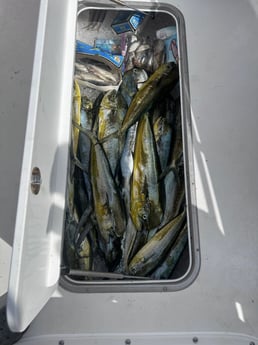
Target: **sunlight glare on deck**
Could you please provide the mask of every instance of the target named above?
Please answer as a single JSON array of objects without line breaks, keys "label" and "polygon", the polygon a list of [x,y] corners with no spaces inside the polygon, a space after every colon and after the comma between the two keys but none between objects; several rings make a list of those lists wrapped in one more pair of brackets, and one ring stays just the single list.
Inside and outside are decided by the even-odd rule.
[{"label": "sunlight glare on deck", "polygon": [[242,306],[239,302],[235,302],[235,305],[238,317],[243,323],[245,323],[245,319]]},{"label": "sunlight glare on deck", "polygon": [[218,227],[222,235],[225,236],[224,226],[223,225],[221,216],[214,189],[211,177],[209,170],[204,153],[202,152],[200,152],[204,169],[206,176],[208,186],[210,193],[212,203],[216,220],[217,224]]}]

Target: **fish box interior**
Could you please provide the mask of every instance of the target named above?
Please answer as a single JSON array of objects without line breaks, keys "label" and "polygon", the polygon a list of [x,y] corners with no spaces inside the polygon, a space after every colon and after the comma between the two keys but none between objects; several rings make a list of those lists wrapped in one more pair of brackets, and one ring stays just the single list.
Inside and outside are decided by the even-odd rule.
[{"label": "fish box interior", "polygon": [[120,8],[96,8],[81,6],[78,12],[71,126],[71,140],[67,184],[65,219],[64,223],[63,272],[61,282],[67,289],[86,291],[103,291],[113,289],[117,291],[148,291],[154,287],[161,289],[160,282],[166,281],[172,290],[183,287],[182,283],[195,269],[195,253],[197,246],[197,229],[193,205],[193,175],[191,171],[191,139],[190,117],[187,102],[188,84],[187,73],[187,57],[183,23],[171,8],[152,11],[144,6],[139,10]]}]

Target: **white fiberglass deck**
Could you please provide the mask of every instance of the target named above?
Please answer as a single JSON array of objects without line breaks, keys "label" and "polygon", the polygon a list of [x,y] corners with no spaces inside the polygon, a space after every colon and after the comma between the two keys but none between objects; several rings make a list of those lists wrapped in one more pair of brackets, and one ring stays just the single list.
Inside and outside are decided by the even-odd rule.
[{"label": "white fiberglass deck", "polygon": [[258,219],[258,185],[257,181],[258,161],[258,138],[257,134],[258,122],[258,49],[256,43],[258,31],[258,6],[256,1],[197,1],[184,0],[180,1],[166,1],[181,10],[185,20],[187,44],[193,130],[196,188],[201,257],[201,267],[199,275],[192,285],[181,291],[167,292],[165,285],[162,293],[128,293],[78,294],[65,291],[60,287],[35,319],[19,344],[57,344],[59,340],[64,340],[64,344],[119,344],[131,341],[131,344],[189,344],[195,336],[201,344],[246,344],[258,342],[258,274],[257,255],[258,233],[257,229]]}]

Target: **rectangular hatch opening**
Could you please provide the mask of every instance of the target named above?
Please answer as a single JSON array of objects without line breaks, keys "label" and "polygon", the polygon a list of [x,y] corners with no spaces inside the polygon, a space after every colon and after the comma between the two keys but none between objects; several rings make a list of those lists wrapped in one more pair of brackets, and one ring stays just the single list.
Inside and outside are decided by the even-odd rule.
[{"label": "rectangular hatch opening", "polygon": [[172,6],[157,4],[157,8],[139,3],[131,9],[114,5],[109,7],[80,2],[77,20],[72,112],[71,119],[71,138],[67,176],[66,204],[64,225],[61,285],[70,290],[83,292],[130,291],[172,291],[187,287],[197,276],[199,268],[199,247],[194,185],[188,75],[184,21],[181,13]]}]

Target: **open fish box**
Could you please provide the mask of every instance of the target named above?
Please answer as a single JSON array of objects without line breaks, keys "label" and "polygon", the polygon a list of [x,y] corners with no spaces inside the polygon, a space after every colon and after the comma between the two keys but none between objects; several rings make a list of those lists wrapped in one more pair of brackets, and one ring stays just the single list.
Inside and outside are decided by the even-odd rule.
[{"label": "open fish box", "polygon": [[65,213],[63,258],[64,275],[61,283],[68,288],[92,291],[112,290],[121,291],[152,291],[154,286],[161,291],[161,280],[169,281],[169,289],[177,289],[193,280],[192,272],[196,272],[197,224],[193,208],[193,177],[191,169],[191,132],[189,112],[186,49],[183,22],[179,12],[167,6],[154,11],[149,8],[128,8],[90,7],[83,4],[79,7],[77,24],[70,150]]},{"label": "open fish box", "polygon": [[60,4],[56,1],[47,2],[42,1],[41,5],[26,136],[20,186],[10,281],[9,285],[7,314],[10,327],[15,331],[24,330],[46,303],[55,290],[58,282],[65,288],[77,292],[170,291],[183,289],[193,282],[199,272],[199,246],[194,183],[186,42],[183,17],[179,11],[170,5],[139,3],[128,8],[108,2],[96,4],[80,1],[78,8],[75,1],[66,2],[62,10],[63,14],[53,33],[51,24],[59,18]]}]

